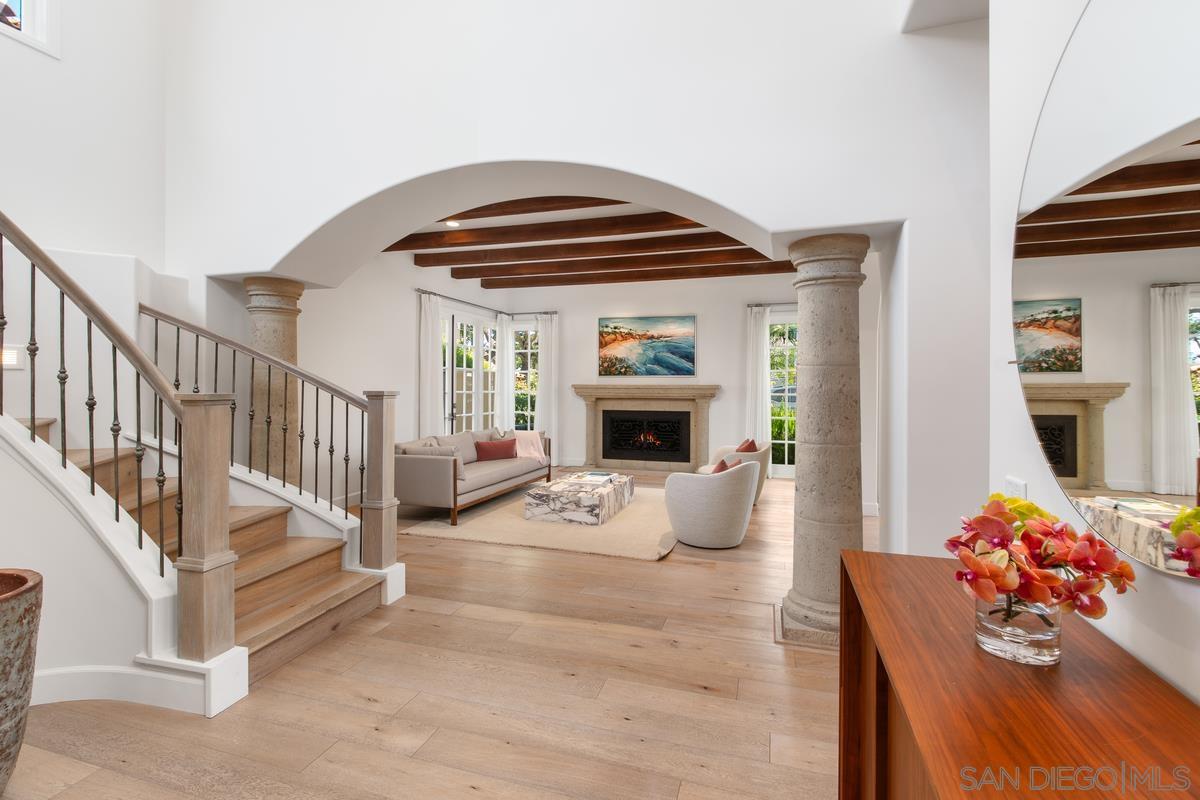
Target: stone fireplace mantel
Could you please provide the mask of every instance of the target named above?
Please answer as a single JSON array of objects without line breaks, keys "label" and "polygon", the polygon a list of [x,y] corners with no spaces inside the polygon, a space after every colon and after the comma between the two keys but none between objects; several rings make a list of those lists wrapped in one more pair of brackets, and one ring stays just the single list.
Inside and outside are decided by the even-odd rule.
[{"label": "stone fireplace mantel", "polygon": [[1060,477],[1060,482],[1065,488],[1107,490],[1105,467],[1104,411],[1107,404],[1123,395],[1130,384],[1124,382],[1030,383],[1021,384],[1030,415],[1071,415],[1077,417],[1077,454],[1078,474],[1074,477]]},{"label": "stone fireplace mantel", "polygon": [[[588,465],[617,469],[678,470],[686,469],[693,471],[707,462],[709,451],[709,409],[711,400],[720,392],[720,385],[652,383],[611,384],[576,384],[571,387],[587,404],[586,425],[586,461]],[[603,459],[602,416],[605,409],[636,410],[679,410],[691,412],[691,436],[690,459],[688,463],[620,460]]]}]

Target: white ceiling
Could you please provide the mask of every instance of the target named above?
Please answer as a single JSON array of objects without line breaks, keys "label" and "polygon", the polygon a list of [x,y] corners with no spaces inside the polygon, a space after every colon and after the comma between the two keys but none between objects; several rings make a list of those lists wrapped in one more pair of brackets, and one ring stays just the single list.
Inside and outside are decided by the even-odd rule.
[{"label": "white ceiling", "polygon": [[906,9],[901,30],[906,33],[967,21],[987,18],[989,14],[989,0],[901,0]]}]

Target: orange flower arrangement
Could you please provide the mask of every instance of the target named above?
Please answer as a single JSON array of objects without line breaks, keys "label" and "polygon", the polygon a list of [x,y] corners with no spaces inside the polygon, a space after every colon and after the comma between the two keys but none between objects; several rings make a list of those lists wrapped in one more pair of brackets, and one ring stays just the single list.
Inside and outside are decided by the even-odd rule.
[{"label": "orange flower arrangement", "polygon": [[963,567],[954,574],[967,594],[993,604],[999,597],[1005,597],[1004,621],[1008,622],[1031,604],[1058,608],[1064,613],[1075,611],[1094,620],[1103,617],[1108,609],[1100,594],[1107,582],[1120,594],[1133,587],[1135,576],[1132,566],[1120,558],[1116,550],[1089,531],[1079,535],[1071,526],[1026,500],[993,495],[977,517],[963,519],[962,533],[947,540],[944,546],[961,560]]}]

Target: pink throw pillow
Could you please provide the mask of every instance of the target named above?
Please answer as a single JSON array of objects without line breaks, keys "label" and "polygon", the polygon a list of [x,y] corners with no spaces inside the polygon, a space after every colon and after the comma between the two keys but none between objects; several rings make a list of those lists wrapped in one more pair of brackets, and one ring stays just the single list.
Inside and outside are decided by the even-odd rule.
[{"label": "pink throw pillow", "polygon": [[754,439],[745,439],[735,450],[735,452],[747,453],[748,452],[757,452],[759,448]]},{"label": "pink throw pillow", "polygon": [[517,443],[515,438],[490,441],[476,441],[475,445],[478,461],[500,460],[516,458],[516,449]]},{"label": "pink throw pillow", "polygon": [[727,462],[722,458],[714,467],[711,474],[718,474],[740,465],[742,464],[741,458],[731,462]]}]

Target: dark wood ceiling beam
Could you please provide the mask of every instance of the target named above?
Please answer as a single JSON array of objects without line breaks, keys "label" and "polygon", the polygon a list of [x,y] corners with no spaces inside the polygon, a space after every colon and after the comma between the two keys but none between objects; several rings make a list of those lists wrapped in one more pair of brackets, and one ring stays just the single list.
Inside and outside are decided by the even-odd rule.
[{"label": "dark wood ceiling beam", "polygon": [[1069,193],[1070,196],[1161,188],[1193,184],[1200,184],[1200,159],[1135,165],[1128,166],[1093,181]]},{"label": "dark wood ceiling beam", "polygon": [[527,262],[518,264],[457,267],[451,269],[451,276],[457,279],[470,279],[582,273],[655,268],[766,262],[769,258],[748,247],[729,249],[600,258],[579,259],[560,261]]},{"label": "dark wood ceiling beam", "polygon": [[439,221],[453,220],[458,221],[535,213],[541,213],[626,204],[624,201],[601,198],[577,196],[544,196],[511,200],[489,204],[451,215]]},{"label": "dark wood ceiling beam", "polygon": [[1021,225],[1080,221],[1196,211],[1200,211],[1200,191],[1185,191],[1124,198],[1051,204],[1038,209],[1020,220]]},{"label": "dark wood ceiling beam", "polygon": [[713,231],[699,233],[630,239],[477,250],[464,250],[430,253],[418,253],[414,255],[414,263],[421,267],[464,266],[507,263],[541,260],[554,260],[696,250],[715,248],[741,247],[743,243],[725,234]]},{"label": "dark wood ceiling beam", "polygon": [[700,223],[666,212],[653,212],[640,214],[518,225],[455,229],[412,234],[388,247],[386,251],[420,250],[440,248],[508,244],[554,240],[673,231],[703,227]]},{"label": "dark wood ceiling beam", "polygon": [[1025,226],[1018,226],[1015,239],[1018,244],[1084,239],[1104,238],[1180,232],[1200,230],[1200,213],[1187,213],[1153,216],[1135,217],[1072,223]]},{"label": "dark wood ceiling beam", "polygon": [[501,278],[488,278],[480,281],[484,289],[500,289],[603,284],[658,281],[741,276],[751,276],[788,273],[796,271],[791,261],[773,261],[759,264],[703,266],[589,273],[561,275],[547,275]]},{"label": "dark wood ceiling beam", "polygon": [[1200,230],[1190,232],[1140,236],[1131,236],[1103,239],[1087,239],[1068,241],[1022,244],[1015,246],[1015,258],[1031,258],[1065,256],[1180,248],[1200,247]]}]

